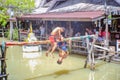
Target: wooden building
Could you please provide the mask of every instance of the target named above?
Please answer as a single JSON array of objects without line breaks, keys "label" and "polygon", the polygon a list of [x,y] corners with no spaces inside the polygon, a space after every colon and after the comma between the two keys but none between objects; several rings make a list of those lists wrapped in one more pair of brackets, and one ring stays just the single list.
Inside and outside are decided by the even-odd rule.
[{"label": "wooden building", "polygon": [[[79,27],[76,29],[81,32],[83,34],[85,30],[86,27],[92,27],[92,29],[95,23],[97,27],[101,27],[101,26],[105,25],[105,21],[106,15],[107,14],[107,16],[111,14],[109,13],[115,12],[120,10],[120,4],[116,1],[114,0],[106,2],[102,0],[70,0],[43,0],[38,8],[33,11],[33,13],[24,15],[20,17],[17,17],[17,19],[18,23],[23,22],[29,23],[30,22],[32,21],[33,23],[33,27],[36,26],[38,26],[39,27],[42,21],[45,24],[43,25],[47,28],[45,29],[51,29],[51,27],[56,26],[61,26],[65,27],[70,26],[69,28],[75,27]],[[111,28],[112,29],[114,28],[113,23],[115,21],[111,20],[111,22],[109,19]],[[118,23],[119,21],[119,14],[117,17]],[[115,15],[112,15],[112,16],[116,18]],[[48,34],[50,34],[46,32],[46,36]],[[27,24],[27,25],[28,26],[30,24]],[[112,31],[111,33],[113,34]],[[107,9],[107,13],[106,12]],[[45,30],[47,31],[49,30]],[[20,29],[20,26],[19,27]],[[113,36],[114,38],[114,35]]]}]

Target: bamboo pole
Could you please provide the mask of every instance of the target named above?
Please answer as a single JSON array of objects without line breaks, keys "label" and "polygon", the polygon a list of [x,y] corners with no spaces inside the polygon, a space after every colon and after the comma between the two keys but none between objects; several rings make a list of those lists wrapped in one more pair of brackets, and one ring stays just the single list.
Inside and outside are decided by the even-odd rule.
[{"label": "bamboo pole", "polygon": [[45,40],[43,41],[39,41],[27,42],[6,42],[6,46],[12,46],[19,45],[17,46],[28,45],[36,45],[43,44],[47,44],[51,42],[49,40]]},{"label": "bamboo pole", "polygon": [[[20,46],[25,45],[34,45],[45,44],[49,44],[50,42],[50,40],[42,40],[40,41],[27,42],[6,42],[6,46],[12,46],[16,45]],[[66,38],[62,41],[74,40],[86,38],[94,37],[96,35],[89,35],[85,36],[75,37]],[[0,44],[1,46],[1,42]]]}]

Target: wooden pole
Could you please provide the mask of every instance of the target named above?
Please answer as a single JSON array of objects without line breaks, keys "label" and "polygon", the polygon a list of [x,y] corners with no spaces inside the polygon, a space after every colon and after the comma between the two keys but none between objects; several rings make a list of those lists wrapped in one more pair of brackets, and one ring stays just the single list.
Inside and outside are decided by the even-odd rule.
[{"label": "wooden pole", "polygon": [[17,46],[28,45],[34,45],[45,44],[49,44],[51,42],[48,40],[43,40],[45,41],[40,41],[28,42],[6,42],[6,46],[14,46],[17,45],[15,46],[19,45]]},{"label": "wooden pole", "polygon": [[[88,52],[90,48],[89,45],[89,39],[87,37],[86,41],[87,45],[87,49],[88,55],[85,62],[84,67],[85,68],[86,68],[89,61],[91,61],[90,58],[89,52]],[[87,35],[87,33],[84,34]]]},{"label": "wooden pole", "polygon": [[[72,40],[70,38],[69,43],[69,53],[73,52],[72,51],[71,49],[72,47]],[[72,26],[71,25],[71,21],[68,22],[69,28],[68,26],[69,30],[70,30]],[[67,36],[68,36],[68,35],[67,34]]]},{"label": "wooden pole", "polygon": [[18,30],[18,41],[20,41],[20,29],[19,20],[17,20],[17,24]]},{"label": "wooden pole", "polygon": [[[91,70],[94,70],[95,66],[94,59],[94,53],[93,52],[94,46],[96,39],[97,38],[93,38],[93,41],[90,47],[89,43],[90,45],[89,40],[90,39],[86,38],[87,46],[88,55],[86,60],[85,63],[84,68],[86,68],[89,61]],[[87,34],[86,35],[87,37]],[[97,37],[97,34],[96,35]]]},{"label": "wooden pole", "polygon": [[[25,45],[34,45],[45,44],[49,44],[50,42],[50,40],[42,40],[40,41],[27,42],[6,42],[6,46],[11,46],[16,45],[20,46]],[[89,35],[85,36],[75,37],[65,38],[64,41],[73,40],[79,40],[84,38],[88,38],[96,36],[94,35]],[[0,43],[0,45],[1,45],[1,44]]]},{"label": "wooden pole", "polygon": [[[5,43],[3,41],[1,47],[0,45],[1,49],[1,53],[2,57],[0,58],[1,62],[1,71],[0,80],[7,80],[8,73],[7,75],[6,70],[6,48],[7,48]],[[6,79],[3,79],[4,78]]]}]

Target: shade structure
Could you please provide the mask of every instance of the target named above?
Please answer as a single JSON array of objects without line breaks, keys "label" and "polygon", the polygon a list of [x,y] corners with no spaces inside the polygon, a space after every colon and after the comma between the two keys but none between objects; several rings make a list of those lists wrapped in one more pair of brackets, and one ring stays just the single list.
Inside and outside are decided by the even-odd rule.
[{"label": "shade structure", "polygon": [[47,20],[62,21],[93,21],[97,19],[99,19],[104,17],[104,11],[84,11],[82,12],[74,12],[60,13],[50,13],[36,14],[30,14],[24,15],[20,17],[17,17],[17,19],[26,20],[39,20],[37,19],[43,20]]}]

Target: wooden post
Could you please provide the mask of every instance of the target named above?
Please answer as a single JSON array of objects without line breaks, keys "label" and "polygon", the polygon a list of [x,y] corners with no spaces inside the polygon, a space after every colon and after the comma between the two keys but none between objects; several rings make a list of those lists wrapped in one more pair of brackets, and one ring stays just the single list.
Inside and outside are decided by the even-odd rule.
[{"label": "wooden post", "polygon": [[17,24],[18,30],[18,41],[20,41],[20,29],[19,24],[19,20],[17,20]]},{"label": "wooden post", "polygon": [[[8,74],[6,72],[6,48],[7,48],[5,43],[3,42],[1,46],[1,55],[3,56],[0,57],[1,63],[1,71],[0,80],[8,80],[7,79]],[[3,79],[3,78],[4,78],[5,79]]]},{"label": "wooden post", "polygon": [[[89,40],[90,39],[86,38],[87,49],[88,55],[85,62],[84,68],[86,68],[89,61],[90,61],[90,57],[89,50],[90,49],[89,46]],[[87,33],[84,34],[87,36]]]},{"label": "wooden post", "polygon": [[94,70],[95,68],[94,55],[94,51],[93,53],[94,49],[94,45],[96,40],[97,39],[93,38],[93,42],[92,43],[90,52],[91,56],[91,60],[92,58],[91,63],[91,70]]},{"label": "wooden post", "polygon": [[[71,48],[72,50],[72,40],[70,38],[69,42],[69,46],[70,50],[69,48],[69,53],[73,52],[72,51]],[[69,31],[71,28],[71,21],[68,22],[69,27]]]},{"label": "wooden post", "polygon": [[[96,40],[96,38],[95,38],[97,35],[94,37],[93,36],[93,41],[90,47],[89,43],[90,45],[89,40],[90,39],[86,38],[87,48],[88,54],[87,58],[85,62],[84,68],[86,68],[89,61],[91,70],[94,70],[95,68],[94,55],[93,51],[95,42]],[[86,35],[87,37],[87,34]]]}]

